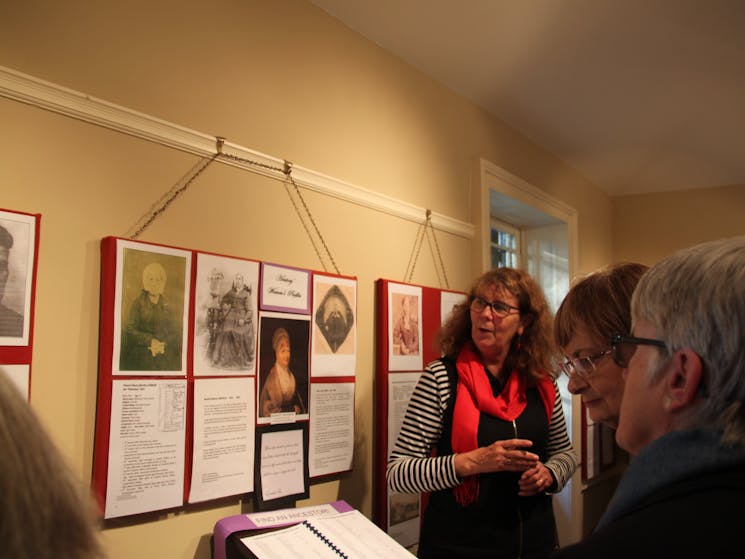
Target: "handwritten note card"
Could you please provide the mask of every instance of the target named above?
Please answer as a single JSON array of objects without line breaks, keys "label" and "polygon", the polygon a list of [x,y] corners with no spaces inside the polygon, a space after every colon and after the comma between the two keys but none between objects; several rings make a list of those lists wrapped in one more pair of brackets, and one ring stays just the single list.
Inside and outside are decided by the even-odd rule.
[{"label": "handwritten note card", "polygon": [[310,314],[310,272],[305,270],[263,263],[262,272],[261,308],[267,310],[274,310],[306,314]]},{"label": "handwritten note card", "polygon": [[304,477],[304,463],[303,432],[299,429],[263,433],[261,439],[261,460],[260,469],[262,493],[262,499],[269,500],[299,494],[305,492]]}]

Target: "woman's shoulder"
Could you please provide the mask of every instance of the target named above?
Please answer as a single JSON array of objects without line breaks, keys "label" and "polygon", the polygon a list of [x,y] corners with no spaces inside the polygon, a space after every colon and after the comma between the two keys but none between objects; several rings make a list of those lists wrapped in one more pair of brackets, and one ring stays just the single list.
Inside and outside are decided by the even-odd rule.
[{"label": "woman's shoulder", "polygon": [[446,356],[443,356],[430,362],[426,365],[425,369],[434,372],[438,372],[442,370],[446,370],[450,365],[451,362],[454,366],[454,361]]},{"label": "woman's shoulder", "polygon": [[427,364],[424,373],[431,377],[437,385],[445,385],[450,386],[457,378],[457,373],[454,360],[447,357],[441,357]]}]

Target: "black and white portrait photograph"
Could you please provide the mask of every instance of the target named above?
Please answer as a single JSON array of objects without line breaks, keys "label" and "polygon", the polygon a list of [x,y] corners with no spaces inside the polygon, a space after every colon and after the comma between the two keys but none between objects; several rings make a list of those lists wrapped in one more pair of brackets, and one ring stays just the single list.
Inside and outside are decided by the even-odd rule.
[{"label": "black and white portrait photograph", "polygon": [[187,317],[191,253],[187,251],[128,241],[119,240],[117,244],[117,277],[115,311],[114,357],[112,367],[113,374],[141,374],[186,375]]},{"label": "black and white portrait photograph", "polygon": [[255,374],[258,321],[257,309],[259,278],[259,262],[200,253],[197,256],[197,270],[195,282],[196,302],[194,322],[194,375],[240,375]]},{"label": "black and white portrait photograph", "polygon": [[31,215],[0,210],[0,346],[28,346],[29,340],[35,245],[36,247],[36,217]]}]

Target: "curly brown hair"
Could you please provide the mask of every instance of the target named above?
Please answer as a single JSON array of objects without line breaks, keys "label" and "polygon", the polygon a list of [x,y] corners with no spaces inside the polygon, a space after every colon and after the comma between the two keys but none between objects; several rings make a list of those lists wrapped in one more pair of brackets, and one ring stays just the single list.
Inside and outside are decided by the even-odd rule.
[{"label": "curly brown hair", "polygon": [[521,336],[514,337],[503,367],[518,371],[531,379],[539,379],[548,375],[556,361],[557,353],[553,338],[553,317],[541,288],[527,272],[513,268],[494,268],[476,279],[469,291],[466,301],[455,306],[450,317],[437,334],[440,351],[446,356],[455,359],[463,345],[471,339],[472,322],[470,316],[470,304],[475,297],[491,286],[508,291],[517,299],[524,330]]}]

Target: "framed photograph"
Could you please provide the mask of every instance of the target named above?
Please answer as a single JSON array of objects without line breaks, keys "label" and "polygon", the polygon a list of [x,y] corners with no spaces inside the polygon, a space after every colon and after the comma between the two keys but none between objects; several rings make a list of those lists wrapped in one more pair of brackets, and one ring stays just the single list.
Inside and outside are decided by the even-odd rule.
[{"label": "framed photograph", "polygon": [[116,251],[116,277],[114,313],[114,346],[112,364],[112,375],[186,375],[186,365],[188,298],[190,286],[191,252],[167,247],[118,239]]},{"label": "framed photograph", "polygon": [[193,368],[194,376],[213,375],[254,375],[256,366],[256,347],[258,323],[259,262],[200,253],[196,257]]},{"label": "framed photograph", "polygon": [[306,315],[297,315],[261,311],[259,317],[259,364],[258,403],[257,407],[258,423],[274,423],[293,422],[299,419],[308,419],[309,369],[309,357],[310,317]]},{"label": "framed photograph", "polygon": [[313,274],[312,352],[312,376],[337,376],[354,375],[356,360],[356,300],[357,280],[318,274]]},{"label": "framed photograph", "polygon": [[0,346],[28,346],[31,324],[32,298],[34,282],[35,258],[37,242],[38,216],[8,211],[0,210]]},{"label": "framed photograph", "polygon": [[421,287],[403,284],[388,283],[388,325],[389,371],[421,371],[423,366],[422,335],[422,291]]},{"label": "framed photograph", "polygon": [[311,275],[310,271],[306,270],[273,264],[262,263],[261,276],[261,297],[260,306],[261,310],[306,314],[310,314],[310,281]]}]

